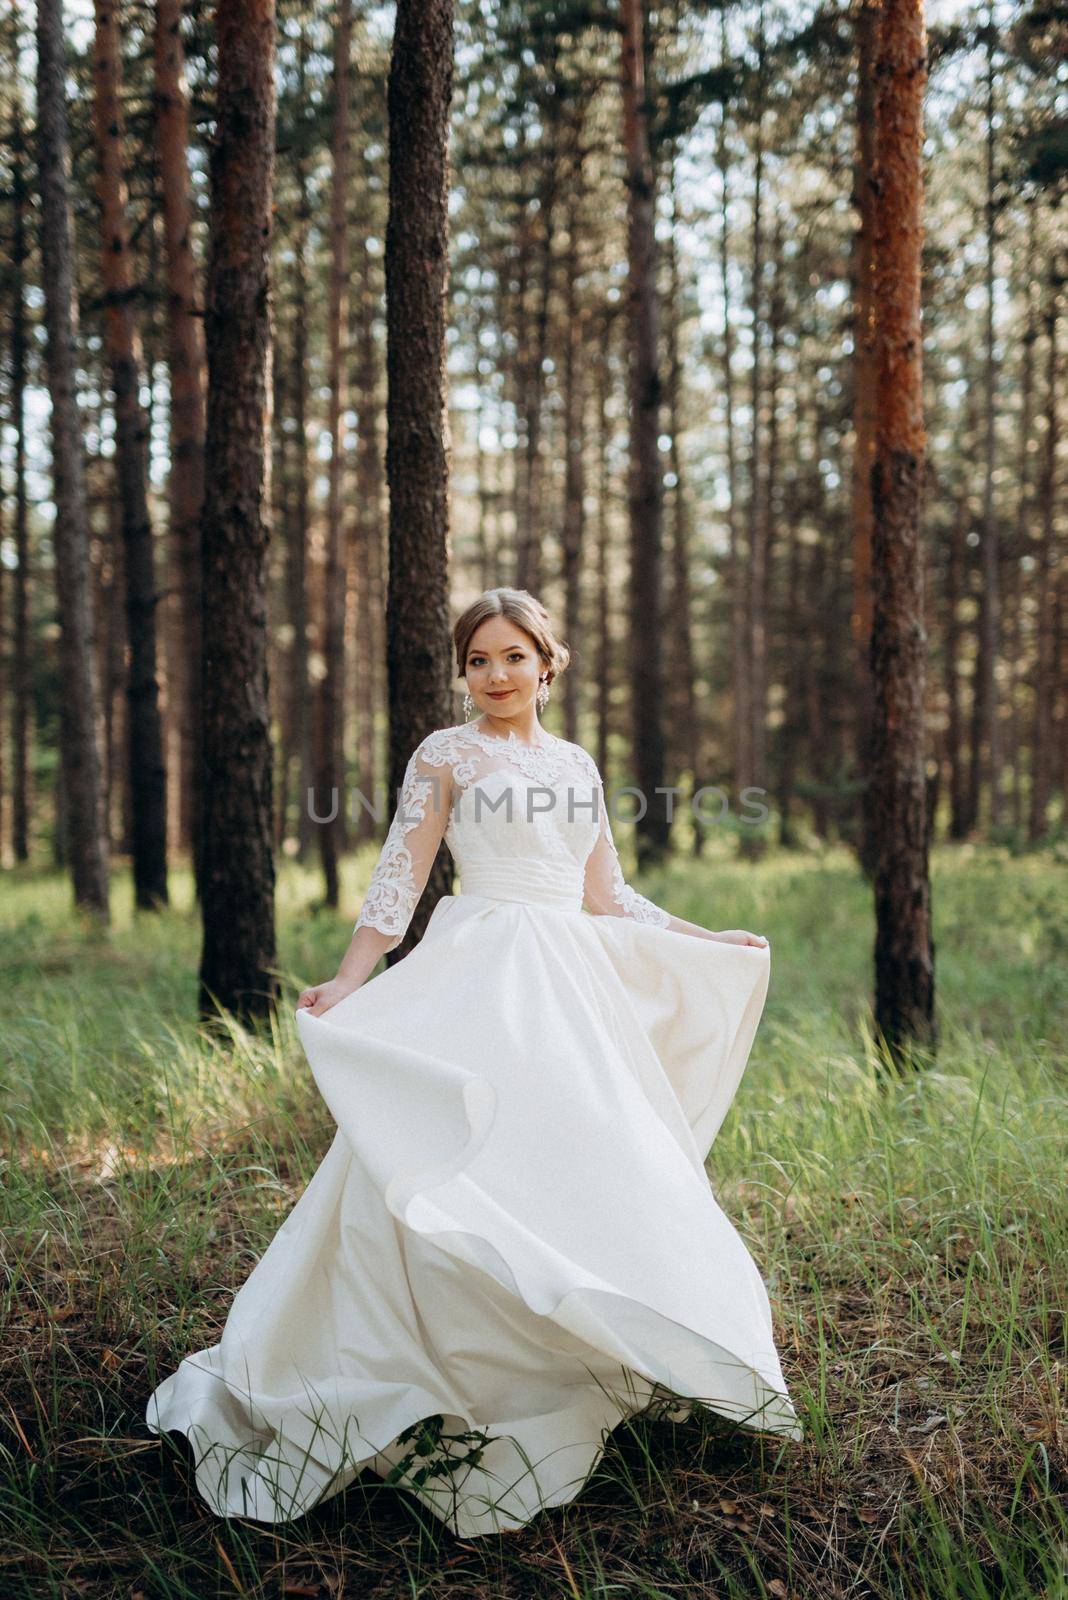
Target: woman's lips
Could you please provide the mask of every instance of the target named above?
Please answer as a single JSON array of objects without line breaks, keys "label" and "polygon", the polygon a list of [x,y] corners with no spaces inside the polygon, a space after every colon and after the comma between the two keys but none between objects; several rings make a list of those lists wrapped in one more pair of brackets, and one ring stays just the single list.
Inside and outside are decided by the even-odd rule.
[{"label": "woman's lips", "polygon": [[489,691],[488,692],[492,698],[504,698],[511,694],[514,691],[508,690],[510,691],[503,691],[499,692]]}]

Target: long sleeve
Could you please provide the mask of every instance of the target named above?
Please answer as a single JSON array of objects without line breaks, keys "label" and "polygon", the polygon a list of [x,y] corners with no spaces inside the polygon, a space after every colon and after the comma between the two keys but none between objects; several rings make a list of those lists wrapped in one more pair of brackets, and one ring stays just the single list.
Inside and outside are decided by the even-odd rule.
[{"label": "long sleeve", "polygon": [[671,920],[669,913],[639,893],[626,883],[612,834],[601,777],[593,760],[589,757],[589,773],[596,784],[600,821],[598,838],[586,861],[584,880],[583,906],[595,914],[617,916],[666,927]]},{"label": "long sleeve", "polygon": [[408,762],[397,807],[371,878],[355,927],[370,926],[390,937],[386,950],[395,949],[404,936],[426,884],[448,822],[452,802],[453,774],[433,733],[419,744]]}]

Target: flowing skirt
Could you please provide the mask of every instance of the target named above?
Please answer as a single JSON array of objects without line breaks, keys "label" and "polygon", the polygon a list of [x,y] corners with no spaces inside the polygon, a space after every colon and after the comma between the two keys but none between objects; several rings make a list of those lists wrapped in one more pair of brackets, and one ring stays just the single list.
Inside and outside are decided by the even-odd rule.
[{"label": "flowing skirt", "polygon": [[298,1517],[368,1469],[409,1490],[455,1533],[468,1538],[514,1528],[577,1494],[602,1455],[607,1435],[623,1418],[673,1401],[680,1416],[694,1400],[749,1426],[799,1437],[774,1343],[768,1297],[757,1267],[711,1191],[703,1160],[740,1080],[768,991],[769,950],[709,941],[635,921],[468,893],[439,900],[418,947],[321,1016],[296,1011],[300,1042],[339,1131],[320,1166],[234,1300],[219,1344],[185,1358],[149,1399],[146,1421],[153,1432],[182,1431],[195,1447],[197,1488],[217,1514],[278,1522]]}]

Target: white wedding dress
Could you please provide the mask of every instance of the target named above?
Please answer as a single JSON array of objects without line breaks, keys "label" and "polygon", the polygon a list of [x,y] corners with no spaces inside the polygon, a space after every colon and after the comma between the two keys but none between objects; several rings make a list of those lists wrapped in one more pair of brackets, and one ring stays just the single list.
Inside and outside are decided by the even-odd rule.
[{"label": "white wedding dress", "polygon": [[321,1165],[234,1299],[219,1344],[185,1358],[148,1401],[148,1427],[185,1433],[195,1448],[197,1488],[216,1513],[274,1522],[292,1519],[344,1488],[363,1467],[403,1486],[461,1537],[515,1528],[579,1493],[618,1421],[644,1410],[685,1418],[694,1399],[741,1423],[798,1438],[800,1432],[776,1355],[767,1292],[753,1260],[713,1195],[703,1161],[737,1088],[762,1010],[771,969],[768,948],[721,943],[668,929],[668,914],[624,883],[596,764],[582,748],[539,729],[537,746],[467,724],[431,732],[416,749],[357,924],[376,927],[394,947],[403,936],[444,836],[461,875],[461,893],[440,899],[416,948],[320,1016],[295,1012],[302,1045],[338,1131]]}]

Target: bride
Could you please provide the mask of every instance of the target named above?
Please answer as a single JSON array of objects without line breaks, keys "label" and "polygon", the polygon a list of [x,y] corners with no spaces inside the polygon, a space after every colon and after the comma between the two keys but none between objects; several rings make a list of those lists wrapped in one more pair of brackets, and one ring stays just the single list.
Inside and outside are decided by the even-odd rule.
[{"label": "bride", "polygon": [[[181,1431],[195,1447],[197,1489],[217,1514],[277,1522],[300,1516],[368,1470],[407,1490],[460,1537],[512,1530],[580,1493],[616,1423],[643,1410],[684,1419],[695,1401],[750,1427],[800,1437],[774,1344],[768,1296],[756,1265],[713,1195],[703,1162],[740,1081],[764,1004],[771,965],[767,939],[740,929],[716,933],[668,913],[626,884],[615,848],[600,775],[587,751],[543,729],[537,715],[569,657],[541,604],[524,590],[493,588],[478,597],[452,630],[469,721],[429,733],[411,755],[392,822],[337,976],[301,992],[295,1019],[304,1052],[338,1130],[322,1164],[233,1301],[218,1345],[187,1357],[150,1397],[146,1420],[153,1432]],[[460,893],[439,899],[416,948],[371,980],[380,957],[403,939],[443,838],[460,872]]]}]

